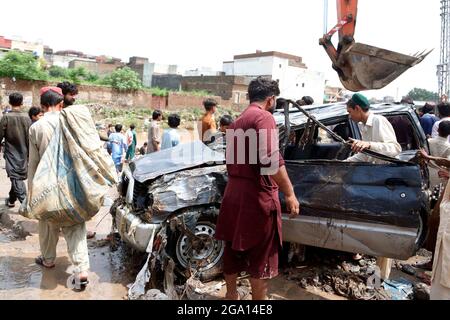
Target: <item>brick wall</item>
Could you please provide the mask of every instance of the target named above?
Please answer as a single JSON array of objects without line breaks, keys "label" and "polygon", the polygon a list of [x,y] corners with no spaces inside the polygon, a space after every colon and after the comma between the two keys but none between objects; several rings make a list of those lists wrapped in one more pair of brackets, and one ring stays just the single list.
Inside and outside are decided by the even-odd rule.
[{"label": "brick wall", "polygon": [[212,98],[216,100],[219,104],[219,105],[228,107],[230,106],[229,101],[225,101],[220,98],[222,97],[215,96],[205,97],[188,95],[184,94],[174,93],[169,93],[168,98],[168,109],[172,110],[197,107],[203,108],[203,101],[207,98]]},{"label": "brick wall", "polygon": [[[80,85],[78,99],[80,101],[119,105],[118,106],[130,108],[134,107],[139,108],[166,109],[174,110],[179,109],[197,107],[202,107],[202,102],[206,97],[177,93],[171,93],[166,97],[153,96],[150,92],[143,91],[129,92],[119,92],[109,87]],[[8,95],[13,92],[20,92],[24,97],[24,107],[39,106],[40,102],[39,92],[42,87],[49,85],[55,85],[57,84],[43,81],[33,81],[21,80],[13,81],[8,78],[0,78],[0,105],[3,109],[8,103]],[[210,97],[216,99],[221,106],[240,110],[247,104],[235,105],[232,100],[225,100],[218,96],[212,96]]]},{"label": "brick wall", "polygon": [[[90,102],[103,103],[112,103],[124,107],[152,108],[152,94],[144,91],[130,92],[119,92],[109,87],[78,85],[79,91],[78,100]],[[43,81],[33,81],[21,80],[13,81],[8,78],[0,78],[0,106],[5,107],[8,103],[8,95],[13,92],[20,92],[24,97],[24,107],[39,106],[40,104],[40,98],[39,94],[40,88],[49,85],[55,85],[57,84]]]}]

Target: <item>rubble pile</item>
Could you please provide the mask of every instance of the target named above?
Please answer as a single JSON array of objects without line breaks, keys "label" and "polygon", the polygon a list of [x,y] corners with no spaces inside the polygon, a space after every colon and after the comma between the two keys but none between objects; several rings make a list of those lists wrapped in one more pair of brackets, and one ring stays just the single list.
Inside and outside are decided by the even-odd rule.
[{"label": "rubble pile", "polygon": [[374,284],[373,277],[376,271],[376,259],[372,257],[366,257],[358,261],[353,261],[348,254],[323,251],[321,250],[310,259],[307,266],[292,268],[287,269],[284,273],[288,280],[296,281],[300,287],[305,289],[310,288],[314,288],[330,294],[335,294],[353,300],[390,300],[391,298],[388,292],[381,286],[377,288]]},{"label": "rubble pile", "polygon": [[[294,266],[291,264],[289,268],[285,269],[284,275],[289,280],[297,282],[298,285],[304,289],[314,289],[331,294],[335,294],[349,299],[356,300],[428,300],[430,288],[429,283],[423,279],[425,273],[413,266],[408,262],[394,261],[394,268],[401,271],[403,275],[394,280],[381,281],[377,284],[376,270],[377,272],[376,258],[365,256],[362,260],[356,261],[347,253],[336,252],[314,248],[312,256],[306,259],[306,263],[298,264]],[[418,252],[416,257],[411,258],[412,261],[422,262],[429,261],[431,254],[423,250]]]},{"label": "rubble pile", "polygon": [[297,281],[300,286],[305,289],[309,287],[314,287],[328,293],[337,295],[354,300],[390,300],[389,294],[382,288],[373,288],[368,287],[368,279],[372,274],[367,273],[367,271],[363,272],[360,268],[354,268],[355,272],[338,269],[333,270],[331,269],[320,267],[310,269],[304,273],[292,274],[288,276],[289,280]]}]

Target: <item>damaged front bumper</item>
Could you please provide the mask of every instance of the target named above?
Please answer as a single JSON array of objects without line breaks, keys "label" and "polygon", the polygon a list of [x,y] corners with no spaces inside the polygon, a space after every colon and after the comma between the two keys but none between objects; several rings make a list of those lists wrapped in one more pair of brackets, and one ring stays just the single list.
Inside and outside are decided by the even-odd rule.
[{"label": "damaged front bumper", "polygon": [[153,224],[142,221],[139,217],[132,213],[130,211],[126,205],[116,206],[114,214],[115,223],[119,233],[124,241],[130,245],[133,248],[141,252],[148,252],[148,246],[151,240],[153,234],[158,233],[162,226],[158,223]]}]

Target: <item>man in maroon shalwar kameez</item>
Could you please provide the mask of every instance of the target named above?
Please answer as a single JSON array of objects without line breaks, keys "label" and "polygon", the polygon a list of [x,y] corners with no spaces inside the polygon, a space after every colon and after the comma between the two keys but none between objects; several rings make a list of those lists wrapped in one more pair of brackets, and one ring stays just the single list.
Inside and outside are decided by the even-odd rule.
[{"label": "man in maroon shalwar kameez", "polygon": [[299,214],[300,208],[278,147],[278,137],[275,121],[272,115],[275,109],[276,97],[280,92],[277,82],[259,77],[250,83],[248,91],[250,105],[230,127],[227,131],[227,167],[229,179],[225,192],[217,224],[216,238],[226,242],[224,257],[224,272],[227,285],[227,300],[239,299],[236,280],[239,272],[245,271],[250,274],[253,300],[264,300],[267,296],[267,279],[272,279],[278,275],[278,251],[282,244],[281,225],[281,210],[279,198],[279,188],[285,196],[287,210],[294,216]]}]

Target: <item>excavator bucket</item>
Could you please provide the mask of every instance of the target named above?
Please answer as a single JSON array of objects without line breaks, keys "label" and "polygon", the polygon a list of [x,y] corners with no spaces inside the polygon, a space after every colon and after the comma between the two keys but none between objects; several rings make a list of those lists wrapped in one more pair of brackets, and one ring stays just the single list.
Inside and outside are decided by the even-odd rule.
[{"label": "excavator bucket", "polygon": [[432,50],[426,53],[424,52],[411,56],[406,55],[383,49],[359,43],[352,43],[342,47],[335,63],[334,67],[338,73],[342,83],[346,89],[355,92],[369,90],[381,89],[389,84],[410,68],[421,62]]}]

